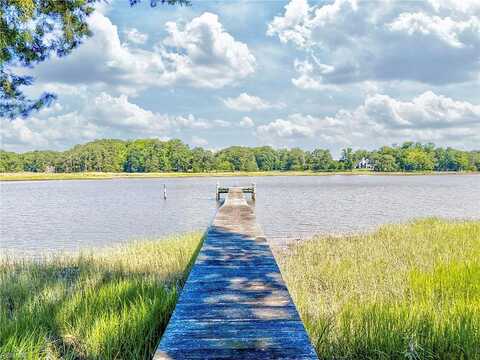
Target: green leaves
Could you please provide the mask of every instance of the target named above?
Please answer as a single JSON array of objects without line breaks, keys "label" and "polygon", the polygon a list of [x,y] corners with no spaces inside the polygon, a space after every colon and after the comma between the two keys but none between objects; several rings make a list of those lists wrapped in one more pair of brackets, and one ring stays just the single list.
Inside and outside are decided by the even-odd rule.
[{"label": "green leaves", "polygon": [[53,169],[59,173],[80,172],[186,172],[229,171],[321,171],[325,172],[338,171],[348,171],[357,166],[362,159],[368,159],[375,171],[382,172],[407,171],[480,171],[480,151],[467,152],[450,148],[437,148],[427,145],[409,143],[405,145],[393,147],[384,146],[375,151],[344,149],[340,160],[334,160],[328,149],[316,149],[308,152],[298,148],[286,149],[274,149],[268,146],[251,148],[239,146],[228,147],[215,153],[200,147],[192,149],[178,139],[163,141],[156,139],[141,139],[130,141],[103,139],[76,146],[64,152],[36,151],[19,154],[0,151],[0,172],[15,172],[19,171],[42,172]]},{"label": "green leaves", "polygon": [[[20,116],[26,117],[32,112],[50,104],[57,96],[47,93],[42,94],[38,99],[30,99],[26,97],[20,87],[32,85],[33,81],[30,77],[15,74],[12,70],[16,66],[30,67],[42,62],[54,54],[61,57],[69,54],[76,48],[88,37],[92,35],[87,23],[87,18],[95,9],[95,3],[99,0],[0,0],[0,117],[13,118]],[[161,4],[177,5],[190,5],[189,1],[183,0],[162,0]],[[140,0],[129,0],[131,5],[135,5]],[[152,1],[151,6],[155,6],[158,2]]]}]

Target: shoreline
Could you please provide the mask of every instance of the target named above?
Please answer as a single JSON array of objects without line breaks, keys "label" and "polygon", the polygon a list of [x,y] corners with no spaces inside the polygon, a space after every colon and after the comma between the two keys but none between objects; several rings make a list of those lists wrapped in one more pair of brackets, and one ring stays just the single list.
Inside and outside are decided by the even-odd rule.
[{"label": "shoreline", "polygon": [[453,175],[461,176],[468,175],[480,175],[480,172],[466,171],[458,172],[450,171],[446,172],[430,171],[408,172],[378,172],[362,170],[353,170],[355,171],[325,172],[301,171],[292,171],[238,172],[211,172],[195,173],[181,172],[151,173],[122,173],[100,172],[59,173],[39,173],[31,172],[9,173],[0,173],[0,182],[19,181],[42,181],[65,180],[100,180],[127,179],[131,178],[136,179],[175,178],[191,178],[208,177],[212,178],[219,177],[263,177],[286,176],[336,176],[340,175],[349,176],[398,176]]},{"label": "shoreline", "polygon": [[[478,332],[479,324],[477,284],[480,274],[480,264],[478,260],[480,222],[431,218],[421,218],[398,224],[387,224],[371,232],[346,235],[334,239],[330,236],[316,236],[303,243],[293,244],[275,257],[308,333],[320,357],[329,358],[338,354],[344,357],[374,357],[380,351],[391,358],[415,344],[413,351],[423,358],[433,354],[440,358],[463,356],[477,358],[479,346]],[[0,281],[8,303],[0,303],[0,312],[13,314],[4,318],[4,332],[0,334],[0,353],[23,354],[35,358],[64,351],[69,357],[114,358],[110,355],[126,351],[133,358],[148,358],[153,354],[170,318],[203,238],[201,231],[109,247],[99,251],[35,262],[24,260],[0,263]],[[41,328],[41,334],[31,330]]]}]

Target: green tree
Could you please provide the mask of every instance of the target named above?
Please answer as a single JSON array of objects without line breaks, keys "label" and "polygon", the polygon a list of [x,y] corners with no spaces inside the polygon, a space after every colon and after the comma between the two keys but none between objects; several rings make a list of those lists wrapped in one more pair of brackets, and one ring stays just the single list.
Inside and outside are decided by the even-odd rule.
[{"label": "green tree", "polygon": [[206,150],[200,147],[197,147],[192,150],[192,163],[191,167],[193,172],[206,172],[211,171],[215,169],[215,158],[213,152],[209,150]]},{"label": "green tree", "polygon": [[175,140],[170,140],[166,143],[168,155],[170,162],[172,170],[178,172],[186,172],[190,170],[192,161],[192,155],[191,151],[188,146],[178,139],[173,139]]},{"label": "green tree", "polygon": [[289,150],[287,149],[279,149],[281,150],[277,150],[277,160],[276,169],[281,170],[288,170],[288,168]]},{"label": "green tree", "polygon": [[54,168],[55,162],[56,157],[57,159],[58,153],[53,151],[34,151],[30,152],[26,152],[21,155],[23,166],[23,171],[34,172],[45,172],[50,170]]},{"label": "green tree", "polygon": [[343,165],[343,168],[346,170],[352,170],[354,166],[354,163],[355,159],[354,154],[352,148],[344,148],[346,149],[342,149],[342,154],[340,160],[340,161]]},{"label": "green tree", "polygon": [[469,153],[469,170],[475,171],[480,171],[480,151],[473,151]]},{"label": "green tree", "polygon": [[18,172],[23,170],[23,162],[19,154],[17,154],[13,152],[8,152],[1,150],[0,151],[0,172]]},{"label": "green tree", "polygon": [[56,156],[55,166],[56,172],[96,171],[101,172],[117,172],[122,171],[125,160],[126,152],[126,145],[124,141],[111,139],[104,139],[94,141],[81,145],[77,145],[72,149]]},{"label": "green tree", "polygon": [[228,161],[223,159],[217,159],[216,165],[216,169],[220,171],[226,171],[231,172],[229,171],[234,171],[233,165]]},{"label": "green tree", "polygon": [[[84,39],[91,35],[87,22],[87,18],[95,9],[96,0],[0,0],[0,117],[7,117],[26,116],[33,111],[48,105],[57,97],[52,93],[44,93],[37,99],[31,100],[21,91],[21,86],[27,86],[33,84],[33,78],[15,72],[17,67],[31,67],[46,60],[53,54],[60,57],[70,54],[72,50],[79,46]],[[188,0],[159,0],[160,3],[188,5]],[[140,2],[139,0],[128,0],[132,6]],[[157,0],[151,0],[152,7],[157,4]]]},{"label": "green tree", "polygon": [[254,152],[257,165],[258,169],[262,171],[269,171],[278,169],[277,165],[279,161],[279,157],[276,151],[272,148],[268,146],[262,147],[254,148]]},{"label": "green tree", "polygon": [[0,172],[32,171],[37,172],[49,171],[64,172],[96,171],[111,172],[155,172],[160,171],[197,172],[217,170],[224,171],[247,171],[294,170],[333,171],[348,168],[350,160],[354,164],[362,158],[369,158],[373,165],[375,171],[420,171],[424,170],[451,171],[480,170],[480,151],[463,151],[451,148],[435,148],[433,144],[425,144],[409,142],[394,147],[384,146],[373,152],[359,150],[353,153],[350,149],[344,149],[342,157],[339,161],[335,161],[328,150],[316,149],[309,153],[297,148],[276,150],[270,147],[261,147],[253,148],[238,146],[233,146],[214,153],[199,147],[192,150],[180,140],[161,141],[157,139],[141,139],[130,141],[110,139],[102,139],[75,146],[63,152],[45,151],[32,151],[20,154],[0,150]]},{"label": "green tree", "polygon": [[131,142],[127,145],[126,158],[124,164],[124,171],[129,172],[145,172],[145,160],[146,150],[145,152],[146,144],[146,140],[136,140]]},{"label": "green tree", "polygon": [[373,162],[374,170],[374,171],[381,172],[393,172],[398,170],[398,166],[395,158],[392,154],[380,152],[374,152],[371,157]]},{"label": "green tree", "polygon": [[457,171],[462,171],[469,170],[469,156],[467,152],[461,151],[457,151],[457,153],[455,155],[455,159],[456,167]]},{"label": "green tree", "polygon": [[161,141],[156,139],[145,139],[144,142],[144,172],[160,172],[171,171],[172,167],[169,155],[169,148],[166,142]]},{"label": "green tree", "polygon": [[253,149],[245,147],[239,146],[233,146],[228,148],[227,148],[220,151],[216,154],[217,162],[222,163],[226,161],[231,164],[231,168],[235,171],[257,171],[258,169],[256,160],[255,155]]},{"label": "green tree", "polygon": [[436,159],[435,169],[441,171],[459,171],[470,170],[475,168],[474,164],[470,162],[471,156],[468,152],[458,150],[448,147],[447,149],[439,148],[435,150],[435,161]]},{"label": "green tree", "polygon": [[306,169],[307,168],[306,163],[306,159],[305,152],[299,148],[291,148],[287,153],[286,162],[284,165],[283,170],[296,171],[302,171]]},{"label": "green tree", "polygon": [[321,149],[315,149],[309,154],[308,159],[308,168],[314,171],[327,171],[332,170],[337,167],[334,163],[333,159],[329,150]]},{"label": "green tree", "polygon": [[404,170],[409,171],[417,171],[434,170],[435,162],[433,154],[426,151],[420,146],[412,147],[405,150],[402,157],[403,158]]},{"label": "green tree", "polygon": [[363,159],[369,159],[371,155],[371,154],[369,151],[360,149],[354,152],[353,157],[354,165],[355,165]]}]

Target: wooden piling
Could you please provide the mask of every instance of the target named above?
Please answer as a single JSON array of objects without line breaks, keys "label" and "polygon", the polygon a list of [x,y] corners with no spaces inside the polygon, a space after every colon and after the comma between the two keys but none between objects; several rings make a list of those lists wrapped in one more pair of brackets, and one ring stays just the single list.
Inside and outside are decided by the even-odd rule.
[{"label": "wooden piling", "polygon": [[242,188],[230,188],[226,199],[208,230],[203,245],[185,285],[174,312],[153,359],[209,359],[213,358],[286,359],[318,359],[282,278],[280,271],[262,231],[256,222],[254,211],[247,203],[244,197]]}]

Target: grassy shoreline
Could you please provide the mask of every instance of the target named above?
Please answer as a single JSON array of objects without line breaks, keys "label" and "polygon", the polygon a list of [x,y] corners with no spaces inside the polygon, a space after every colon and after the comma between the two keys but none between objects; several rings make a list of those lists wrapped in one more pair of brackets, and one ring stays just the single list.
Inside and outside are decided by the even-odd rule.
[{"label": "grassy shoreline", "polygon": [[156,241],[144,241],[116,248],[95,250],[95,252],[72,255],[39,261],[0,260],[0,359],[150,359],[167,324],[202,238],[202,233],[192,233]]},{"label": "grassy shoreline", "polygon": [[236,172],[222,172],[186,173],[175,172],[161,173],[119,173],[97,172],[65,173],[36,173],[32,172],[10,173],[0,173],[0,181],[36,181],[59,180],[109,180],[119,178],[152,179],[153,178],[181,178],[204,177],[258,177],[281,176],[325,176],[344,175],[348,176],[355,175],[384,176],[408,176],[431,175],[479,175],[480,172],[436,172],[432,171],[424,172],[377,172],[366,170],[353,170],[355,171],[327,172],[299,171],[294,171]]},{"label": "grassy shoreline", "polygon": [[[425,219],[398,225],[386,225],[373,232],[349,235],[317,237],[277,250],[276,257],[287,285],[313,343],[321,359],[405,359],[480,359],[480,221],[450,221],[435,219]],[[97,359],[148,359],[164,330],[201,242],[202,234],[194,233],[156,241],[144,241],[120,247],[43,261],[0,260],[0,358]]]},{"label": "grassy shoreline", "polygon": [[321,359],[480,359],[480,221],[452,222],[435,219],[427,219],[401,225],[387,225],[372,233],[339,237],[319,237],[290,247],[278,259],[283,276],[308,332]]}]

